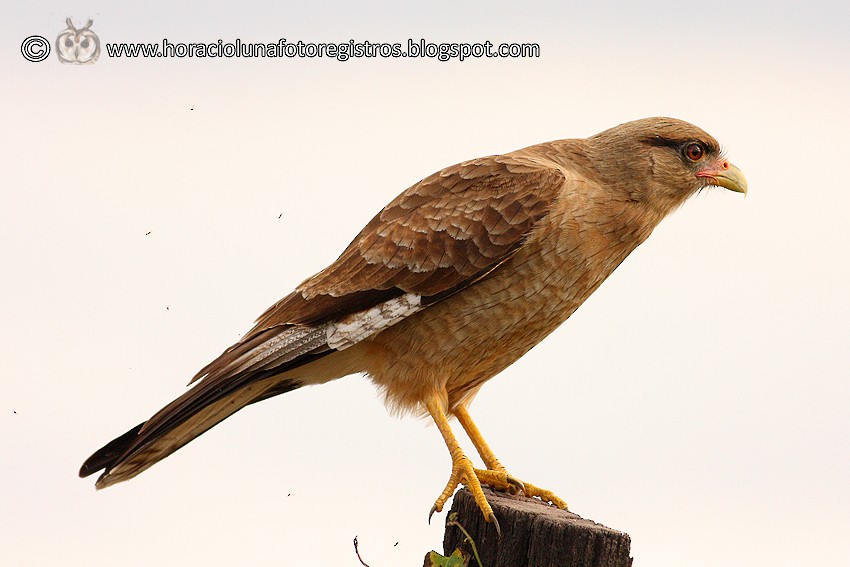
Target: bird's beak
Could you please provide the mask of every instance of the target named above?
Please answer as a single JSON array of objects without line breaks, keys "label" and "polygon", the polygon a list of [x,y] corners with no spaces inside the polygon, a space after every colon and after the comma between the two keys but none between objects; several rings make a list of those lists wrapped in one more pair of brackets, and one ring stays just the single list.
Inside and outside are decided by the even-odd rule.
[{"label": "bird's beak", "polygon": [[699,171],[697,177],[707,178],[711,183],[728,189],[735,192],[747,194],[747,181],[742,171],[732,164],[724,160],[718,166]]}]

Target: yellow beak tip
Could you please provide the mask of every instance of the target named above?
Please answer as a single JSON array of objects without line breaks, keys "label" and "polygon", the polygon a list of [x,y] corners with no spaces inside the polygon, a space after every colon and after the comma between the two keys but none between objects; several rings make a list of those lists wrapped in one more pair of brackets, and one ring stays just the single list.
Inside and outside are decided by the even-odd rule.
[{"label": "yellow beak tip", "polygon": [[730,163],[728,169],[725,170],[715,175],[715,180],[716,184],[732,191],[744,194],[746,196],[748,191],[748,187],[746,178],[741,170]]}]

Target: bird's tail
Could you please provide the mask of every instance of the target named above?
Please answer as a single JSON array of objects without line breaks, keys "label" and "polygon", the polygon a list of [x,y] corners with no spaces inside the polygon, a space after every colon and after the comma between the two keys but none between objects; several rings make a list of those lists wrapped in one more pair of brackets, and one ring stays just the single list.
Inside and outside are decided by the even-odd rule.
[{"label": "bird's tail", "polygon": [[146,421],[105,445],[86,460],[79,472],[82,478],[103,470],[96,484],[99,489],[132,478],[172,453],[242,408],[252,403],[299,388],[305,384],[316,383],[348,374],[350,370],[325,361],[341,354],[327,346],[324,328],[301,326],[287,326],[283,328],[269,329],[243,339],[202,370],[194,380],[202,378],[197,384]]}]

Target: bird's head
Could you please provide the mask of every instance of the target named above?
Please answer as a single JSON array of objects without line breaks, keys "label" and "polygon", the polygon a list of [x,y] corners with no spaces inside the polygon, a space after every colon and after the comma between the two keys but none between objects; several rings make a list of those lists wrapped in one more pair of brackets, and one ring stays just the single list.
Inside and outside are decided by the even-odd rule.
[{"label": "bird's head", "polygon": [[588,139],[596,164],[603,164],[601,174],[613,181],[618,190],[625,191],[631,199],[646,203],[666,214],[682,204],[689,196],[708,186],[720,186],[732,191],[747,194],[747,182],[742,172],[725,158],[717,141],[701,129],[684,121],[671,118],[657,117],[628,122],[607,130]]}]

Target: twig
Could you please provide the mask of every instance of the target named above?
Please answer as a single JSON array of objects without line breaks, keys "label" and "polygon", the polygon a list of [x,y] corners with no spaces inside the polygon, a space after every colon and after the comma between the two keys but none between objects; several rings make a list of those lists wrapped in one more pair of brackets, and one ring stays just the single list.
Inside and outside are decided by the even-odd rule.
[{"label": "twig", "polygon": [[363,560],[360,555],[358,547],[358,540],[357,536],[355,536],[353,542],[354,547],[356,555],[361,564],[366,567],[369,567],[369,565],[363,561]]},{"label": "twig", "polygon": [[472,549],[474,556],[479,567],[483,567],[482,563],[479,556],[476,545],[470,534],[467,531],[457,520],[458,516],[457,512],[453,512],[448,516],[446,526],[456,526],[465,535],[465,541],[469,543]]}]

